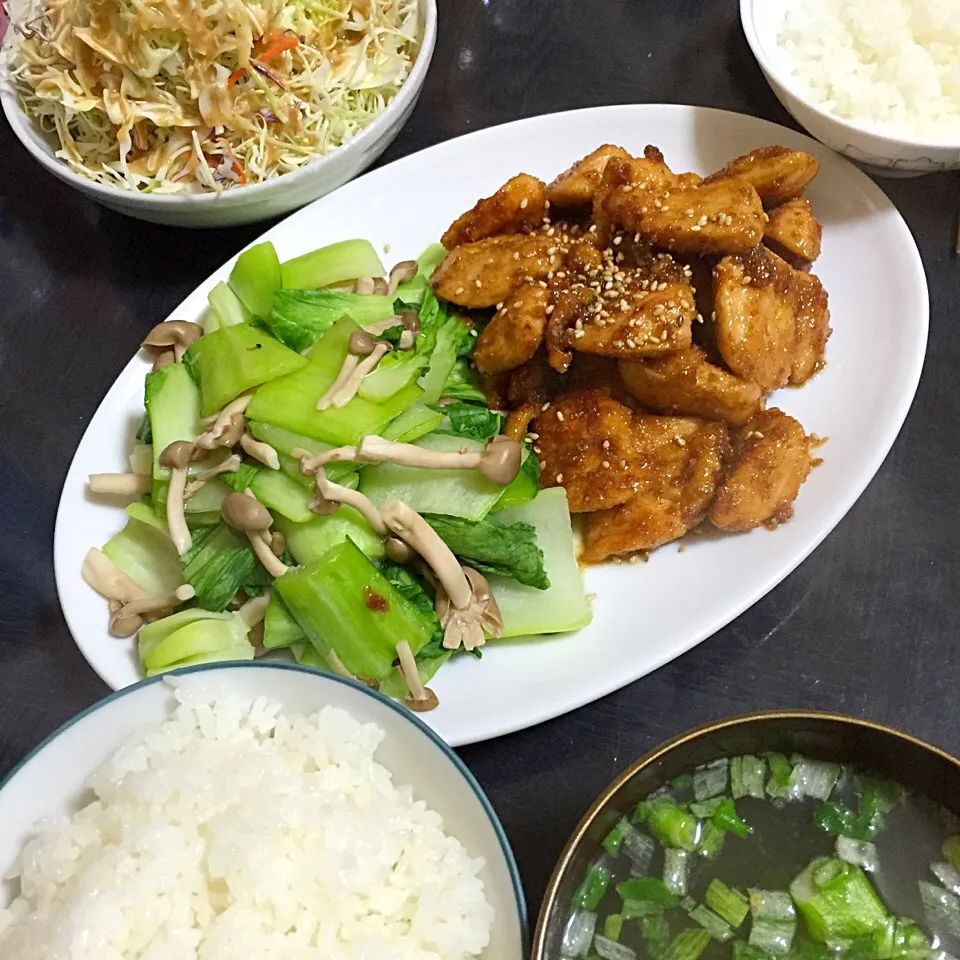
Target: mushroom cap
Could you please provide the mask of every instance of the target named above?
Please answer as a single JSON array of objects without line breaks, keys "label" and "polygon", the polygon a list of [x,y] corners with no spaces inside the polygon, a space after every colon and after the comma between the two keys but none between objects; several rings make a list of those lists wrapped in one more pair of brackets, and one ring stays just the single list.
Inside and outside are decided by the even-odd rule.
[{"label": "mushroom cap", "polygon": [[505,486],[512,482],[520,472],[522,461],[522,447],[520,442],[513,438],[501,435],[493,438],[487,446],[477,467],[478,471],[491,482],[501,486]]},{"label": "mushroom cap", "polygon": [[161,466],[177,469],[186,469],[193,458],[197,448],[193,441],[179,440],[170,443],[161,453],[158,459]]},{"label": "mushroom cap", "polygon": [[391,292],[395,292],[397,287],[401,284],[413,279],[416,275],[418,271],[418,265],[416,260],[406,260],[396,263],[389,273],[389,282]]},{"label": "mushroom cap", "polygon": [[173,320],[163,322],[154,327],[142,342],[144,347],[169,347],[178,346],[184,348],[189,346],[198,340],[203,336],[203,328],[197,324],[189,321]]},{"label": "mushroom cap", "polygon": [[272,525],[272,518],[268,510],[254,498],[243,493],[233,492],[225,497],[221,507],[221,514],[225,522],[234,529],[243,532],[266,531]]},{"label": "mushroom cap", "polygon": [[375,346],[375,342],[372,336],[368,333],[361,330],[357,330],[352,333],[349,339],[348,346],[349,353],[358,356],[367,356],[374,352]]},{"label": "mushroom cap", "polygon": [[439,700],[436,694],[428,687],[424,687],[425,698],[419,699],[408,693],[404,698],[405,705],[416,712],[426,712],[435,709],[439,704]]},{"label": "mushroom cap", "polygon": [[404,541],[397,537],[388,537],[385,542],[384,547],[387,558],[393,562],[399,564],[405,564],[410,563],[415,554],[409,545]]}]

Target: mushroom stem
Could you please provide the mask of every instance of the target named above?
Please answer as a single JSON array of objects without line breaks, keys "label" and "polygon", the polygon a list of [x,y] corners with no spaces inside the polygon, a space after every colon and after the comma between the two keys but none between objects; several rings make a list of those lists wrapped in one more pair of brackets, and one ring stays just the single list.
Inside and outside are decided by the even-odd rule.
[{"label": "mushroom stem", "polygon": [[196,478],[185,486],[184,499],[188,499],[192,496],[210,480],[222,474],[236,472],[242,463],[239,455],[233,454],[217,465],[199,473]]},{"label": "mushroom stem", "polygon": [[81,574],[83,579],[89,586],[106,599],[125,603],[148,596],[147,591],[138,584],[99,549],[92,548],[87,552],[82,565]]},{"label": "mushroom stem", "polygon": [[379,509],[370,499],[360,492],[335,483],[327,479],[322,466],[317,469],[315,477],[317,491],[324,499],[347,505],[357,510],[377,533],[384,535],[388,532]]},{"label": "mushroom stem", "polygon": [[282,576],[289,571],[289,567],[280,560],[273,552],[263,533],[258,531],[247,531],[247,536],[255,553],[263,566],[274,578]]},{"label": "mushroom stem", "polygon": [[430,450],[413,444],[391,441],[372,434],[363,437],[357,446],[344,446],[313,455],[302,448],[294,448],[293,454],[301,460],[301,471],[308,474],[324,464],[333,461],[352,461],[362,463],[386,462],[399,465],[428,469],[476,469],[489,481],[499,486],[506,486],[518,475],[522,461],[521,443],[511,438],[500,436],[494,438],[480,451],[469,451],[465,446],[459,451]]},{"label": "mushroom stem", "polygon": [[183,556],[190,548],[192,540],[184,515],[185,492],[188,467],[171,467],[169,486],[167,495],[166,512],[167,522],[170,535],[179,555]]},{"label": "mushroom stem", "polygon": [[377,336],[394,327],[402,325],[402,319],[400,315],[394,315],[383,320],[368,324],[362,328],[373,336]]},{"label": "mushroom stem", "polygon": [[321,411],[330,407],[334,398],[339,392],[360,363],[360,358],[353,354],[347,353],[335,380],[317,402],[316,408]]},{"label": "mushroom stem", "polygon": [[358,679],[343,663],[334,651],[331,649],[326,658],[333,671],[341,676],[351,679]]},{"label": "mushroom stem", "polygon": [[410,281],[416,276],[418,269],[418,263],[414,260],[408,260],[397,263],[391,270],[389,274],[388,295],[392,297],[395,293],[400,284]]},{"label": "mushroom stem", "polygon": [[219,412],[204,419],[204,425],[209,425],[209,432],[219,435],[235,414],[243,414],[254,396],[251,392],[238,397],[226,405]]},{"label": "mushroom stem", "polygon": [[218,447],[232,447],[238,443],[245,430],[245,422],[243,414],[235,411],[226,421],[221,424],[215,423],[205,432],[197,437],[195,442],[197,447],[203,450],[212,450]]},{"label": "mushroom stem", "polygon": [[389,530],[415,550],[435,572],[452,605],[459,610],[467,609],[472,599],[471,586],[455,555],[435,531],[421,516],[400,500],[392,499],[380,504],[380,514],[383,522]]},{"label": "mushroom stem", "polygon": [[118,611],[116,617],[120,618],[154,612],[174,607],[196,596],[194,588],[188,584],[183,584],[172,594],[157,596],[148,596],[130,601],[122,606]]},{"label": "mushroom stem", "polygon": [[475,469],[480,463],[483,452],[468,452],[429,450],[413,444],[390,441],[375,435],[367,435],[362,438],[356,449],[358,461],[368,463],[387,462],[399,465],[438,469]]},{"label": "mushroom stem", "polygon": [[248,626],[252,627],[263,621],[271,596],[270,590],[265,590],[259,597],[255,597],[250,599],[241,606],[238,612],[241,617]]},{"label": "mushroom stem", "polygon": [[356,446],[344,446],[314,454],[301,447],[293,447],[290,455],[299,460],[301,473],[308,476],[316,473],[317,469],[329,462],[338,461],[356,461],[358,457]]},{"label": "mushroom stem", "polygon": [[396,646],[399,662],[399,668],[410,691],[411,696],[416,700],[423,701],[427,699],[427,695],[421,680],[417,666],[409,644],[406,640],[402,640]]},{"label": "mushroom stem", "polygon": [[391,348],[389,344],[381,342],[375,346],[374,350],[354,367],[348,374],[340,388],[333,392],[329,405],[335,408],[341,408],[345,406],[353,399],[360,387],[366,375],[374,369],[381,359]]},{"label": "mushroom stem", "polygon": [[151,491],[151,479],[150,474],[130,473],[102,473],[89,475],[88,486],[92,493],[113,495],[136,496]]},{"label": "mushroom stem", "polygon": [[240,436],[240,446],[247,453],[273,470],[279,470],[280,466],[277,451],[267,443],[257,440],[250,434],[246,432]]},{"label": "mushroom stem", "polygon": [[126,637],[134,635],[143,625],[146,614],[157,614],[177,606],[181,603],[196,596],[194,588],[188,584],[183,584],[171,594],[160,596],[145,596],[120,605],[119,601],[111,601],[110,606],[111,616],[108,629],[111,635],[118,637]]}]

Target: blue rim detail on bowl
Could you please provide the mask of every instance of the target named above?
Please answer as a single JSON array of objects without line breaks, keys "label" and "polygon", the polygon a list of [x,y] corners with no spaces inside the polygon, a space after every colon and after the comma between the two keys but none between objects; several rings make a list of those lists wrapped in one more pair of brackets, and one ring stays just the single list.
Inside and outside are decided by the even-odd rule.
[{"label": "blue rim detail on bowl", "polygon": [[520,876],[513,852],[500,819],[479,783],[461,758],[433,729],[413,713],[382,693],[354,680],[292,663],[243,661],[209,663],[173,670],[168,673],[145,679],[110,694],[86,708],[66,721],[34,747],[0,780],[0,793],[27,764],[63,733],[88,716],[103,707],[147,687],[162,682],[166,676],[181,676],[206,672],[246,669],[261,669],[297,672],[313,676],[319,676],[355,689],[377,700],[408,721],[438,747],[471,788],[493,827],[508,869],[520,921],[523,955],[526,956],[530,946],[530,935],[526,901]]}]

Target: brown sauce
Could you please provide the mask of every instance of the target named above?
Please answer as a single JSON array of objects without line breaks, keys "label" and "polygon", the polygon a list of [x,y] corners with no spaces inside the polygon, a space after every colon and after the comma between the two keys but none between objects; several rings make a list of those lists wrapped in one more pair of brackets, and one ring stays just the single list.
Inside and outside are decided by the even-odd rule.
[{"label": "brown sauce", "polygon": [[375,592],[369,586],[365,586],[363,591],[366,606],[371,610],[380,613],[386,613],[389,609],[389,602],[385,597]]}]

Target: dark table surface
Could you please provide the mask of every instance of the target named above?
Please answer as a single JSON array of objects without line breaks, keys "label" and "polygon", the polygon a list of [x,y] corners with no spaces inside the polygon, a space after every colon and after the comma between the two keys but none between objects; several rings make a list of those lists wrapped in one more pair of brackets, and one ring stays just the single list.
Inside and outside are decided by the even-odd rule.
[{"label": "dark table surface", "polygon": [[[960,555],[960,498],[952,485],[960,435],[960,263],[952,254],[960,195],[960,176],[880,181],[916,236],[928,275],[932,310],[927,365],[912,412],[885,465],[845,520],[795,573],[735,622],[681,658],[603,700],[535,728],[460,751],[489,794],[512,840],[534,916],[555,858],[580,815],[615,774],[654,745],[690,727],[722,716],[764,708],[817,708],[863,716],[901,728],[954,752],[960,752],[956,693],[960,686]],[[213,232],[193,232],[144,224],[100,208],[41,171],[0,121],[0,531],[0,776],[57,725],[109,692],[77,652],[61,615],[53,577],[52,542],[56,505],[69,461],[100,399],[147,332],[205,277],[270,224]],[[384,162],[480,127],[556,110],[625,102],[696,103],[793,123],[770,92],[743,39],[735,0],[443,0],[437,51],[420,104]]]}]

